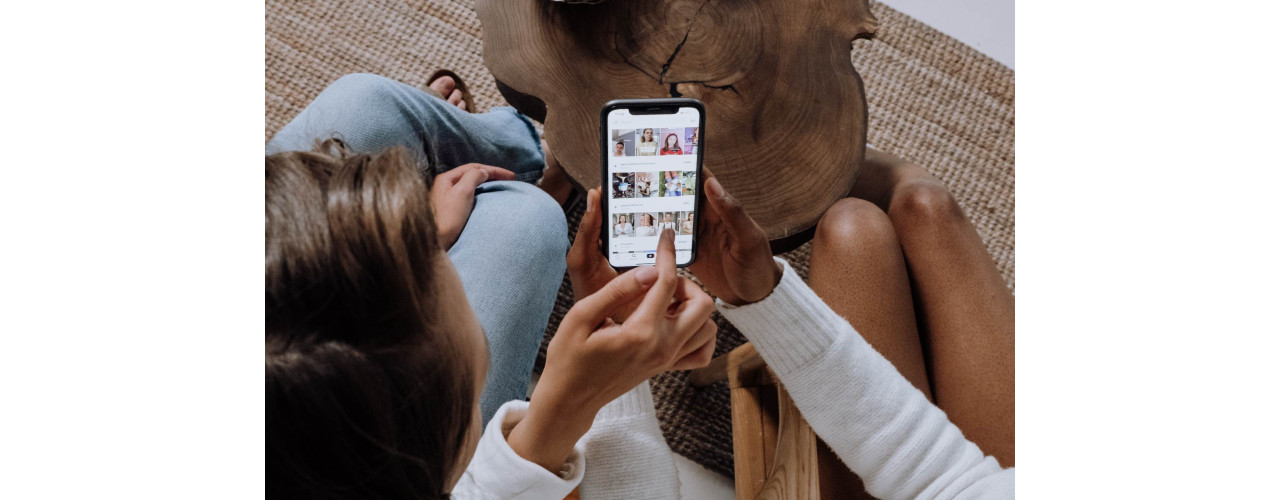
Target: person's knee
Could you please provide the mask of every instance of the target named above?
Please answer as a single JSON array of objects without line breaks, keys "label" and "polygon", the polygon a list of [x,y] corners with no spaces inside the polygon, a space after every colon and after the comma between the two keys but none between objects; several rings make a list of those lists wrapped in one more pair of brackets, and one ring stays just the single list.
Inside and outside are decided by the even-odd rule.
[{"label": "person's knee", "polygon": [[819,222],[814,235],[815,245],[831,245],[842,248],[847,248],[856,244],[877,244],[885,242],[897,242],[892,224],[887,215],[871,202],[855,198],[846,198],[838,202],[828,209]]},{"label": "person's knee", "polygon": [[924,225],[935,225],[940,223],[963,222],[965,218],[964,212],[954,197],[940,181],[932,180],[918,180],[901,185],[895,190],[890,206],[889,214],[895,221],[909,226]]},{"label": "person's knee", "polygon": [[400,119],[401,111],[405,105],[405,84],[379,75],[364,73],[356,73],[343,76],[331,84],[325,91],[326,96],[342,103],[342,108],[355,112]]},{"label": "person's knee", "polygon": [[568,248],[567,222],[562,209],[551,196],[536,186],[522,182],[508,181],[500,183],[504,195],[512,197],[508,206],[515,207],[509,215],[513,226],[519,227],[521,254],[535,264],[553,269],[563,269]]},{"label": "person's knee", "polygon": [[329,85],[326,91],[333,91],[355,96],[365,96],[380,97],[385,96],[397,87],[399,83],[383,76],[369,73],[355,73],[342,76]]}]

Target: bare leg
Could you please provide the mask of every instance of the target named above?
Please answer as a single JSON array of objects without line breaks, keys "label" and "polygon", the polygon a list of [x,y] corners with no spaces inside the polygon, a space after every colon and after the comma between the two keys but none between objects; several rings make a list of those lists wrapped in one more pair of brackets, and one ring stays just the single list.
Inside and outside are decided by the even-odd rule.
[{"label": "bare leg", "polygon": [[[889,217],[871,202],[850,198],[836,203],[824,214],[815,232],[811,257],[810,286],[835,312],[843,317],[879,352],[884,356],[909,380],[928,397],[932,397],[923,353],[917,329],[908,274],[897,238]],[[820,468],[824,497],[869,498],[860,479],[850,473],[831,469],[840,463],[824,444],[819,454],[824,455]]]},{"label": "bare leg", "polygon": [[892,223],[885,213],[868,201],[850,198],[839,202],[826,212],[816,229],[811,258],[810,286],[836,313],[843,317],[874,347],[920,390],[930,397],[932,393],[917,327],[908,274]]},{"label": "bare leg", "polygon": [[899,240],[911,280],[920,332],[926,341],[933,393],[937,403],[960,429],[986,453],[996,457],[1003,466],[1014,466],[1014,300],[972,224],[943,184],[920,167],[882,153],[870,151],[862,175],[851,194],[873,202],[888,214]]},{"label": "bare leg", "polygon": [[572,195],[575,189],[573,182],[553,154],[547,142],[544,139],[541,143],[546,160],[546,168],[539,186],[552,197],[555,201],[563,206]]}]

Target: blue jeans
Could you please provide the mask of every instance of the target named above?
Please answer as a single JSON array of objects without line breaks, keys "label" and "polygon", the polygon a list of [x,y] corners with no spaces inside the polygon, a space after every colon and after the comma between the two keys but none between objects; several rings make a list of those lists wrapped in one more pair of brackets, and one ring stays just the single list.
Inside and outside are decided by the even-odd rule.
[{"label": "blue jeans", "polygon": [[416,88],[376,75],[352,74],[335,81],[266,144],[266,153],[313,149],[317,139],[339,137],[355,152],[375,153],[397,145],[407,147],[423,175],[433,175],[467,163],[484,163],[515,171],[518,181],[490,181],[477,188],[473,211],[456,243],[447,251],[462,280],[466,295],[488,338],[490,364],[481,401],[483,419],[486,424],[503,402],[525,398],[533,367],[565,269],[565,257],[568,246],[566,220],[560,206],[542,190],[530,184],[540,178],[545,161],[535,129],[529,120],[511,108],[497,108],[485,114],[470,114]]}]

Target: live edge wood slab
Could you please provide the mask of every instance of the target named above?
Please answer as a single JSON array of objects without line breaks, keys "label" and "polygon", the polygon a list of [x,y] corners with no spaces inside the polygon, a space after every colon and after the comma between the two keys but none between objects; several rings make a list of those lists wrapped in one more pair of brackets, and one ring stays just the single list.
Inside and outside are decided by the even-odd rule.
[{"label": "live edge wood slab", "polygon": [[694,97],[706,104],[707,116],[703,133],[704,164],[745,207],[780,251],[804,242],[826,209],[850,192],[865,152],[867,111],[862,81],[850,60],[851,41],[872,36],[877,25],[866,0],[607,0],[593,4],[570,4],[545,0],[477,0],[476,9],[483,26],[484,60],[507,99],[520,111],[544,123],[545,138],[568,173],[584,187],[600,185],[599,112],[605,101],[622,98]]}]

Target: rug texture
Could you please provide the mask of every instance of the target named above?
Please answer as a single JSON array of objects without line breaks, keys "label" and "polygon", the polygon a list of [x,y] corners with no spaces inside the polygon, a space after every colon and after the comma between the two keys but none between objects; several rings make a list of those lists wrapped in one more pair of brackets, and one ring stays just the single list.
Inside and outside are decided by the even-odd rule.
[{"label": "rug texture", "polygon": [[[869,109],[868,143],[879,149],[920,164],[948,185],[975,225],[1011,291],[1014,287],[1014,71],[898,11],[872,1],[872,10],[881,23],[876,39],[854,41],[850,58],[864,79]],[[437,68],[453,69],[468,82],[480,111],[505,104],[481,58],[482,30],[470,0],[281,1],[266,1],[266,56],[265,135],[270,138],[330,83],[346,73],[375,73],[418,86]],[[653,379],[653,391],[664,435],[674,451],[717,472],[732,476],[733,461],[728,389],[723,383],[700,389],[687,385],[685,372],[664,374]],[[716,314],[720,326],[717,353],[722,355],[745,341],[741,334]],[[573,300],[566,277],[546,333],[549,338]],[[808,278],[808,244],[785,255],[802,277]],[[571,238],[584,206],[580,202],[569,211]]]}]

